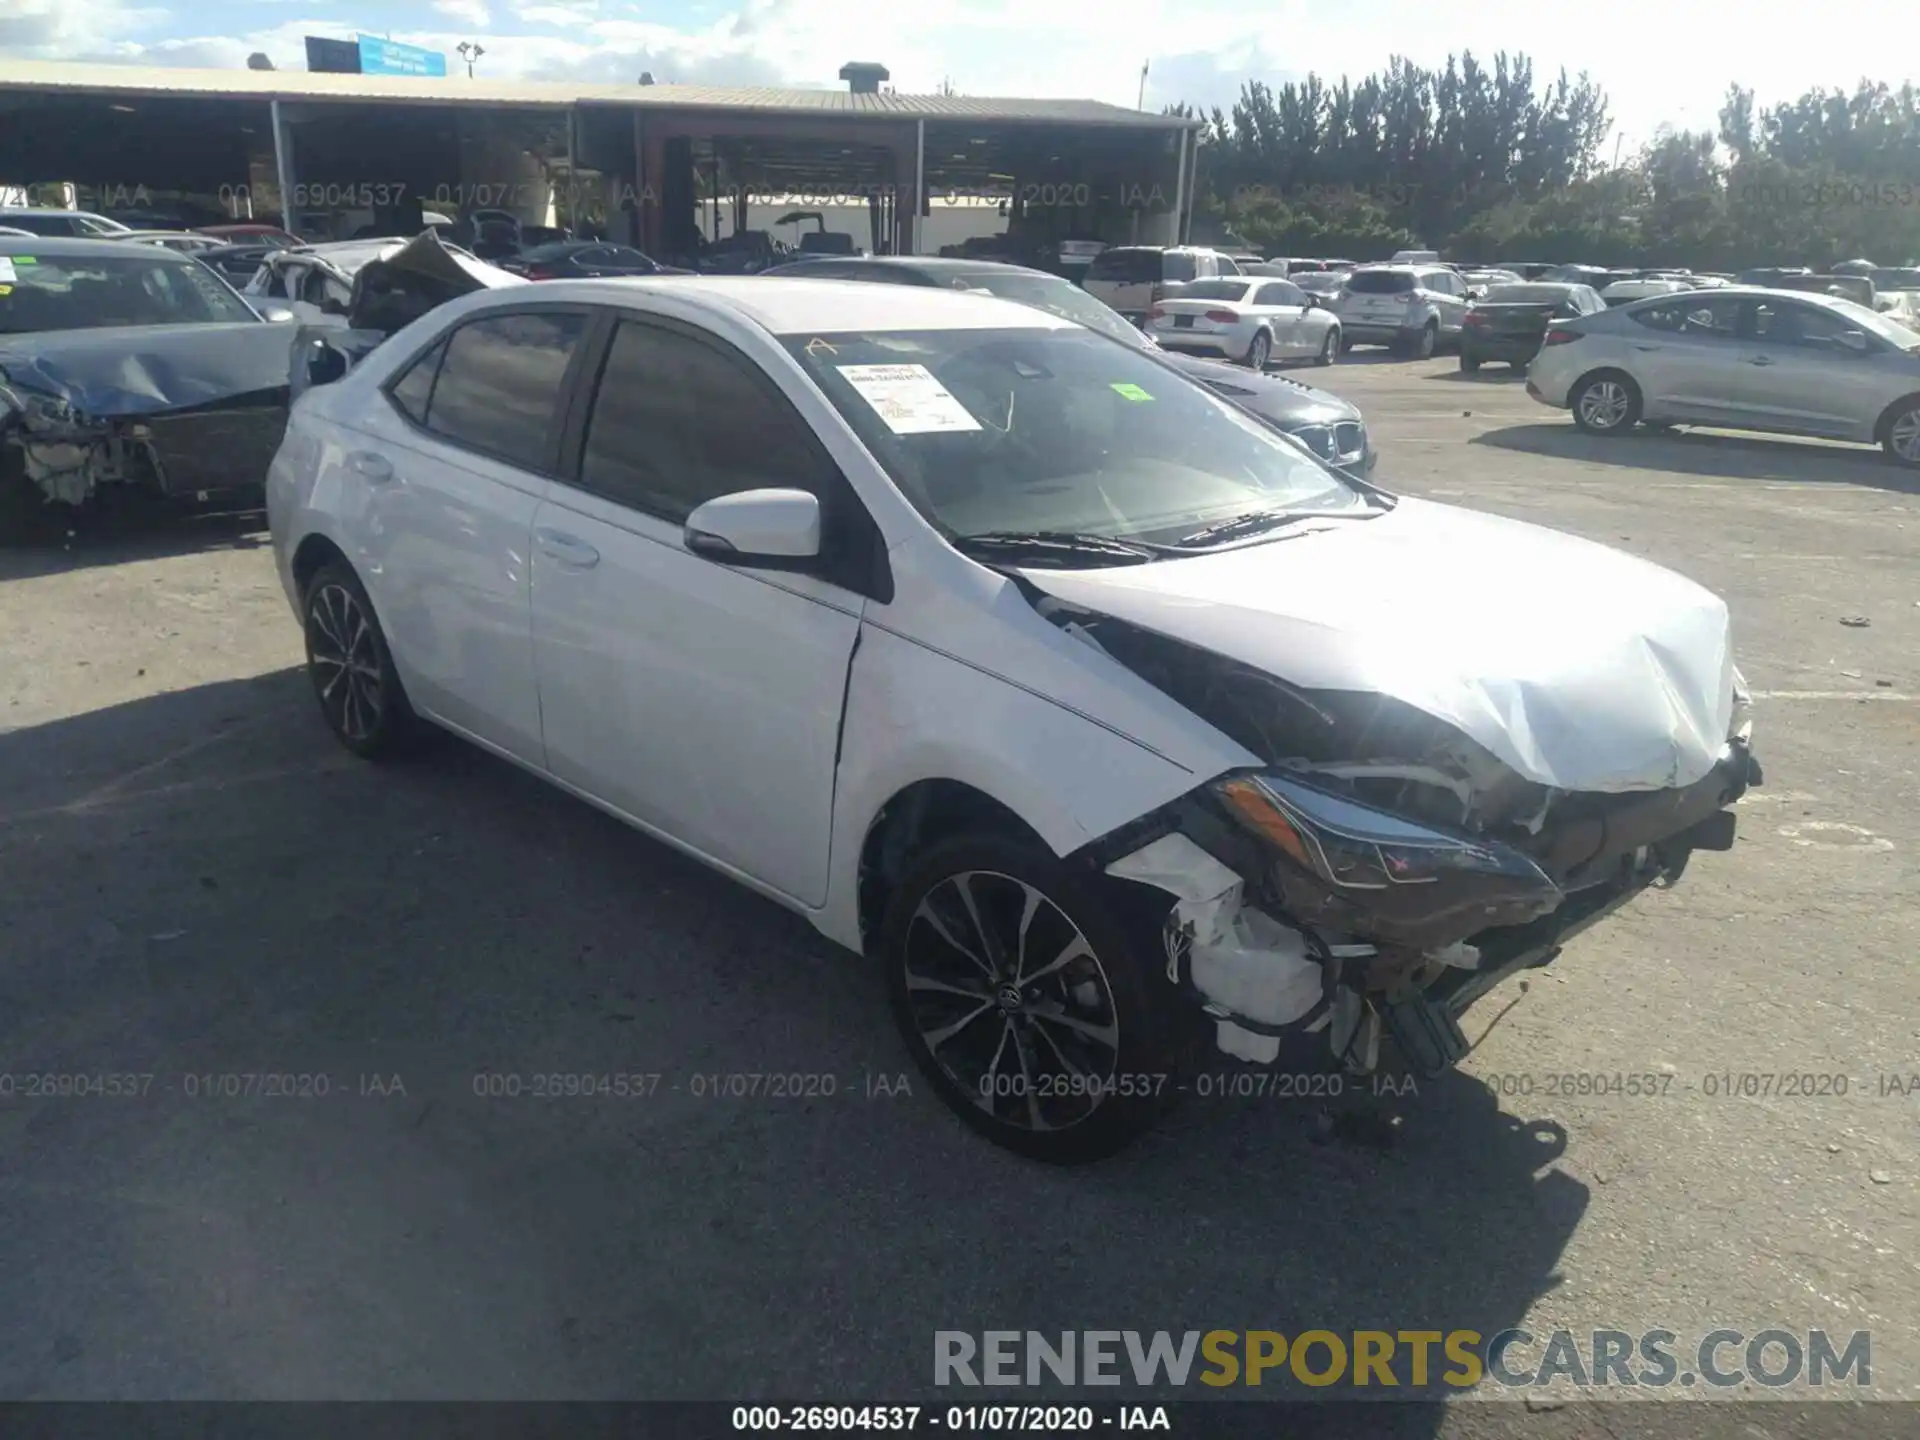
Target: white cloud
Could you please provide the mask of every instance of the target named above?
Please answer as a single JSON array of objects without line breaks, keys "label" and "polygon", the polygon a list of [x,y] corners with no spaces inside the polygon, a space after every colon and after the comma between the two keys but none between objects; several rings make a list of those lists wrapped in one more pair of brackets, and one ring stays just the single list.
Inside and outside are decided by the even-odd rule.
[{"label": "white cloud", "polygon": [[432,9],[457,21],[462,21],[476,30],[483,31],[492,25],[492,16],[488,6],[483,0],[432,0]]}]

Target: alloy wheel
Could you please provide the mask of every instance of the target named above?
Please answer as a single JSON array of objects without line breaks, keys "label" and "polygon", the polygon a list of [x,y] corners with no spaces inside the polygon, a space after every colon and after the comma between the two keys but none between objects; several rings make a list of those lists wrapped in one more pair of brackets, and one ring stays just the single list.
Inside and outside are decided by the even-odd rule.
[{"label": "alloy wheel", "polygon": [[1322,345],[1319,359],[1319,363],[1324,366],[1334,364],[1336,355],[1340,348],[1338,331],[1329,329]]},{"label": "alloy wheel", "polygon": [[1604,379],[1593,382],[1582,392],[1578,402],[1580,417],[1592,428],[1598,430],[1611,430],[1619,427],[1627,416],[1631,401],[1625,386],[1616,380]]},{"label": "alloy wheel", "polygon": [[905,937],[903,971],[913,1027],[939,1068],[979,1109],[1003,1124],[1035,1132],[1065,1130],[1087,1119],[1110,1094],[1120,1050],[1118,1009],[1108,975],[1082,931],[1062,909],[1030,883],[998,872],[968,869],[930,886],[912,915]]},{"label": "alloy wheel", "polygon": [[1920,465],[1920,406],[1907,410],[1895,418],[1888,431],[1888,445],[1895,455],[1908,464]]},{"label": "alloy wheel", "polygon": [[1250,346],[1247,363],[1249,367],[1257,371],[1264,370],[1270,356],[1270,342],[1266,334],[1263,332],[1256,335]]},{"label": "alloy wheel", "polygon": [[344,586],[331,583],[318,587],[309,598],[308,651],[314,682],[324,714],[335,730],[350,741],[364,742],[376,732],[384,712],[385,695],[380,656],[371,618],[358,598]]}]

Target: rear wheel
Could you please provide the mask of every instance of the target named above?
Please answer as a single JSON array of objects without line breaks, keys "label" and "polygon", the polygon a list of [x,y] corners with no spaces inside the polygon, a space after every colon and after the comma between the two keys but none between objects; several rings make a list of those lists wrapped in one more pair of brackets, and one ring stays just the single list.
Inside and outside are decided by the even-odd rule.
[{"label": "rear wheel", "polygon": [[1436,323],[1430,321],[1417,332],[1407,337],[1404,343],[1404,352],[1412,358],[1423,360],[1431,358],[1438,347],[1438,328]]},{"label": "rear wheel", "polygon": [[1048,1162],[1073,1163],[1109,1156],[1150,1127],[1170,1103],[1178,1083],[1174,1071],[1181,1053],[1180,1001],[1157,972],[1158,928],[1125,919],[1098,877],[1076,873],[1034,842],[990,833],[940,841],[912,865],[890,900],[880,937],[896,1023],[914,1059],[942,1099],[965,1123],[1008,1149]]},{"label": "rear wheel", "polygon": [[345,748],[366,759],[384,759],[412,750],[425,729],[410,706],[374,610],[356,574],[342,562],[322,565],[307,585],[303,601],[309,675],[325,721]]},{"label": "rear wheel", "polygon": [[1316,359],[1316,364],[1323,367],[1334,365],[1337,354],[1344,353],[1350,348],[1342,339],[1339,331],[1336,326],[1328,331]]},{"label": "rear wheel", "polygon": [[1890,460],[1909,467],[1920,467],[1920,399],[1907,403],[1890,417],[1883,437],[1883,449]]},{"label": "rear wheel", "polygon": [[1246,358],[1247,366],[1256,371],[1263,371],[1267,366],[1271,352],[1271,339],[1265,331],[1260,331],[1252,340]]},{"label": "rear wheel", "polygon": [[1588,433],[1615,434],[1629,430],[1638,422],[1642,403],[1640,394],[1632,381],[1618,372],[1602,372],[1578,382],[1570,399],[1570,407],[1575,423]]}]

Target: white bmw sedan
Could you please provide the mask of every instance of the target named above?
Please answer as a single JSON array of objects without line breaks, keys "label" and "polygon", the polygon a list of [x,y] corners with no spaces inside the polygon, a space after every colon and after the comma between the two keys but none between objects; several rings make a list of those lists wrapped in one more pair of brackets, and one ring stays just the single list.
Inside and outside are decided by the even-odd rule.
[{"label": "white bmw sedan", "polygon": [[1572,934],[1734,837],[1731,803],[1758,778],[1724,604],[1683,578],[1587,541],[1372,489],[1146,354],[1038,309],[978,294],[811,279],[571,280],[470,295],[435,310],[296,403],[267,486],[277,565],[302,627],[320,711],[341,742],[368,759],[402,754],[429,729],[460,734],[775,899],[884,968],[904,1042],[947,1105],[996,1141],[1047,1160],[1106,1154],[1148,1125],[1180,1088],[1180,1063],[1206,1044],[1241,1062],[1367,1075],[1389,1035],[1408,1064],[1435,1074],[1466,1053],[1457,1016],[1509,974],[1550,961]]}]

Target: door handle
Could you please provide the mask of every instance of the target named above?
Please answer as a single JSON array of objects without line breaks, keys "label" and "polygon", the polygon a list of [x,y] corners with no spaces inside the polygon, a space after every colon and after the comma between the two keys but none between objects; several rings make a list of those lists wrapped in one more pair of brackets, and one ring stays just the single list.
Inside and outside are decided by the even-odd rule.
[{"label": "door handle", "polygon": [[1664,347],[1658,344],[1634,344],[1633,347],[1636,351],[1645,352],[1656,352],[1662,350]]},{"label": "door handle", "polygon": [[1759,366],[1769,366],[1774,363],[1769,356],[1762,355],[1749,358],[1747,361],[1750,365]]},{"label": "door handle", "polygon": [[577,537],[547,528],[535,530],[535,540],[541,552],[563,564],[577,568],[590,568],[598,563],[600,556],[596,549]]},{"label": "door handle", "polygon": [[383,483],[393,479],[393,470],[390,462],[380,455],[372,452],[353,452],[348,458],[349,467],[356,473],[372,482]]}]

